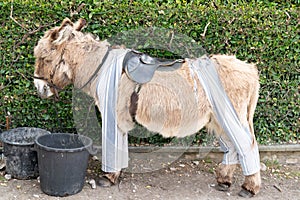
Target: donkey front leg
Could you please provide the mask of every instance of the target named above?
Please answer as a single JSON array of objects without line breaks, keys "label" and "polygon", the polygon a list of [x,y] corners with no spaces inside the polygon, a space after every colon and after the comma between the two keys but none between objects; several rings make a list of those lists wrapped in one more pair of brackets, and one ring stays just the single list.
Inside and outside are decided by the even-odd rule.
[{"label": "donkey front leg", "polygon": [[119,172],[114,172],[106,173],[99,178],[98,185],[102,187],[109,187],[118,183],[120,175],[121,175],[121,171],[117,171]]},{"label": "donkey front leg", "polygon": [[117,132],[117,133],[111,133],[106,132],[102,133],[102,171],[106,173],[102,176],[98,182],[99,185],[103,187],[108,187],[117,183],[121,174],[121,170],[128,167],[128,138],[127,133],[122,132],[119,128]]}]

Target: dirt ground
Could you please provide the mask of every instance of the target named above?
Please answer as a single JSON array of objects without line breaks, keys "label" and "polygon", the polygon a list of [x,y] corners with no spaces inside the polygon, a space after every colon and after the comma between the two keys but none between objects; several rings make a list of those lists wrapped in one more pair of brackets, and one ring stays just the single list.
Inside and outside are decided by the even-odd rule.
[{"label": "dirt ground", "polygon": [[[56,200],[60,199],[67,200],[84,200],[88,199],[95,200],[117,199],[134,200],[192,200],[198,199],[209,200],[242,199],[237,194],[243,181],[243,177],[239,169],[236,174],[234,184],[229,192],[220,192],[213,189],[216,183],[213,172],[217,165],[216,163],[210,161],[198,160],[188,160],[180,159],[160,170],[148,173],[123,173],[121,180],[118,186],[114,186],[110,188],[100,188],[92,189],[90,185],[86,182],[83,189],[80,193],[66,197],[52,197],[44,194],[41,190],[37,179],[29,180],[15,180],[17,179],[6,180],[2,177],[0,184],[0,199],[7,200]],[[266,168],[262,173],[262,188],[260,193],[251,199],[256,200],[276,200],[274,199],[295,200],[300,199],[300,166],[296,165],[292,165],[284,166],[277,163],[266,163]],[[99,169],[99,161],[91,160],[87,173],[87,180],[95,177]]]}]

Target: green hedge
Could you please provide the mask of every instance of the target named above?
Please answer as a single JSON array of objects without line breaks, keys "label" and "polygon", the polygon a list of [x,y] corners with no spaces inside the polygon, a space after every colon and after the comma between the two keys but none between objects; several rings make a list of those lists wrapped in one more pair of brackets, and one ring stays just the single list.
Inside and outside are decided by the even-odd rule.
[{"label": "green hedge", "polygon": [[[59,24],[66,17],[76,20],[81,17],[86,19],[89,25],[85,31],[98,35],[102,39],[113,36],[120,32],[141,27],[156,26],[174,30],[192,38],[209,53],[235,54],[240,59],[257,63],[260,73],[260,81],[261,85],[260,96],[255,116],[255,129],[259,143],[299,143],[300,133],[300,97],[299,93],[300,73],[300,53],[299,0],[280,2],[282,1],[238,1],[232,0],[222,1],[218,0],[212,1],[197,0],[193,1],[162,0],[124,1],[112,1],[106,0],[99,2],[91,0],[83,1],[75,0],[61,1],[23,0],[9,1],[5,0],[0,3],[0,115],[0,132],[6,128],[6,117],[11,118],[11,127],[26,126],[39,127],[54,131],[75,131],[72,112],[72,87],[61,93],[62,102],[55,102],[51,100],[42,100],[37,96],[32,79],[34,65],[33,49],[41,35],[49,28]],[[160,137],[156,136],[151,141],[158,143],[162,141]],[[196,141],[203,140],[203,136],[196,136]],[[205,36],[201,35],[207,25]],[[86,5],[79,9],[82,2]]]}]

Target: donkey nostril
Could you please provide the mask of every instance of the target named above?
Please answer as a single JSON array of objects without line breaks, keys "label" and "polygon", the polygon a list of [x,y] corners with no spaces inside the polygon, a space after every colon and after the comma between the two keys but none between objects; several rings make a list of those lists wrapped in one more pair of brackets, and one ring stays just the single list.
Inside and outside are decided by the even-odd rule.
[{"label": "donkey nostril", "polygon": [[44,92],[46,92],[48,88],[47,84],[46,86],[45,84],[43,87]]}]

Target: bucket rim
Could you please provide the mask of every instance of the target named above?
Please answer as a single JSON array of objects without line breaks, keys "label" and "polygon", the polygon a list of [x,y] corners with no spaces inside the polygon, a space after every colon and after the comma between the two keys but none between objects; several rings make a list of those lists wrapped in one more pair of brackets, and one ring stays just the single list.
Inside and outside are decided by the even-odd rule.
[{"label": "bucket rim", "polygon": [[4,137],[7,136],[5,135],[11,134],[12,131],[16,131],[20,129],[20,130],[23,129],[33,129],[38,130],[44,133],[41,134],[36,136],[38,137],[44,135],[50,135],[51,133],[51,132],[41,128],[33,127],[18,127],[16,128],[10,129],[1,133],[0,134],[0,139],[4,144],[8,144],[18,146],[29,146],[34,145],[36,137],[32,142],[21,142],[23,143],[6,140],[8,139]]},{"label": "bucket rim", "polygon": [[74,148],[56,148],[47,146],[42,144],[38,141],[41,137],[46,137],[50,135],[42,135],[38,136],[35,140],[35,147],[44,150],[54,152],[63,152],[68,153],[83,151],[86,149],[89,150],[91,147],[92,149],[92,139],[86,136],[72,133],[52,133],[51,135],[52,137],[58,135],[73,135],[77,136],[81,138],[85,138],[83,139],[88,142],[84,143],[82,147]]}]

